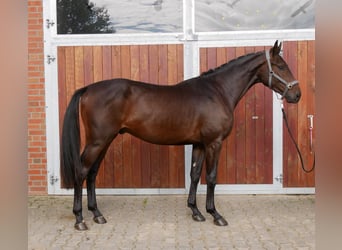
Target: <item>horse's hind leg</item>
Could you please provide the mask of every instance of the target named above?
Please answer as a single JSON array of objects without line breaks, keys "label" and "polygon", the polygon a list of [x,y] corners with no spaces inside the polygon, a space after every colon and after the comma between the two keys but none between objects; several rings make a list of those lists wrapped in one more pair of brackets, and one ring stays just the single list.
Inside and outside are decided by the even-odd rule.
[{"label": "horse's hind leg", "polygon": [[96,177],[101,163],[103,159],[108,148],[109,144],[103,149],[103,150],[91,168],[88,174],[87,179],[87,191],[88,209],[92,212],[94,216],[93,220],[97,223],[99,224],[103,224],[107,222],[106,220],[98,208],[96,199],[95,186]]},{"label": "horse's hind leg", "polygon": [[205,153],[204,148],[200,145],[193,145],[192,158],[192,163],[190,177],[191,175],[191,182],[188,199],[188,206],[192,211],[193,214],[192,217],[195,221],[205,221],[205,217],[202,215],[197,206],[196,200],[196,196],[197,188],[201,174]]},{"label": "horse's hind leg", "polygon": [[[88,229],[83,219],[82,210],[82,186],[85,179],[87,177],[88,207],[93,211],[94,215],[98,217],[103,215],[97,210],[95,191],[95,180],[101,160],[102,160],[108,146],[111,141],[106,140],[98,141],[91,143],[87,143],[81,157],[82,167],[81,171],[78,174],[78,180],[75,186],[74,201],[74,205],[73,212],[76,218],[75,228],[78,230],[86,230]],[[99,221],[104,221],[104,217],[103,219],[99,219]],[[90,206],[89,204],[90,199]]]},{"label": "horse's hind leg", "polygon": [[73,212],[76,218],[75,228],[80,231],[87,230],[88,228],[85,223],[83,219],[82,210],[82,186],[85,178],[82,176],[83,177],[78,176],[79,180],[79,181],[75,183],[74,188],[74,199]]}]

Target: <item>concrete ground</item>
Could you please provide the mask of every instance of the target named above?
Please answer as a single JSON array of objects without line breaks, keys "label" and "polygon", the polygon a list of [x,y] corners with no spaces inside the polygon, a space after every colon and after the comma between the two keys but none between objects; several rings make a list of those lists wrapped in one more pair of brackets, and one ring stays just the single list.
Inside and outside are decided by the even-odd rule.
[{"label": "concrete ground", "polygon": [[211,216],[205,212],[205,195],[198,195],[198,206],[207,219],[204,223],[192,221],[190,209],[186,207],[187,195],[121,196],[112,196],[98,196],[98,206],[107,220],[107,224],[99,225],[93,222],[92,215],[86,208],[86,197],[83,196],[84,218],[89,228],[88,231],[79,232],[74,229],[75,220],[72,212],[73,196],[29,196],[28,213],[28,249],[32,250],[51,249],[98,249],[102,250],[107,249],[209,249],[282,249],[286,250],[295,249],[315,249],[315,195],[216,195],[216,209],[225,217],[229,224],[225,227],[214,226]]}]

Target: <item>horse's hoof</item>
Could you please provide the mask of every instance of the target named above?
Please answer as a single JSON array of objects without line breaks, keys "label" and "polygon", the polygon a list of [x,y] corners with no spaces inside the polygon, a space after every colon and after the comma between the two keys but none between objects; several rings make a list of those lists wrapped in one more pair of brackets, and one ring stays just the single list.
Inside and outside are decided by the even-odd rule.
[{"label": "horse's hoof", "polygon": [[222,217],[221,217],[217,219],[214,219],[214,224],[218,226],[227,226],[228,224],[228,222]]},{"label": "horse's hoof", "polygon": [[204,216],[201,214],[193,214],[192,216],[193,220],[198,222],[202,222],[206,220]]},{"label": "horse's hoof", "polygon": [[94,222],[96,222],[98,224],[103,224],[107,223],[106,219],[102,216],[97,216],[99,217],[95,217],[93,218]]},{"label": "horse's hoof", "polygon": [[79,223],[76,223],[74,227],[75,227],[76,230],[80,231],[84,231],[88,230],[88,228],[85,222],[83,221]]}]

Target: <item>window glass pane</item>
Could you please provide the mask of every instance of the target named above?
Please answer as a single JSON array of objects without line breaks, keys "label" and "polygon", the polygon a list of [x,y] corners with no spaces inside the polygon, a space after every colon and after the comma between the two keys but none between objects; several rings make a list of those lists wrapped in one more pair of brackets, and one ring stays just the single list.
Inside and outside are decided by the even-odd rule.
[{"label": "window glass pane", "polygon": [[195,28],[196,32],[223,31],[250,30],[297,29],[314,28],[315,22],[315,9],[314,11],[315,0],[195,0]]},{"label": "window glass pane", "polygon": [[104,33],[139,33],[172,32],[182,32],[183,15],[182,10],[182,0],[93,0],[57,0],[57,34],[81,34]]}]

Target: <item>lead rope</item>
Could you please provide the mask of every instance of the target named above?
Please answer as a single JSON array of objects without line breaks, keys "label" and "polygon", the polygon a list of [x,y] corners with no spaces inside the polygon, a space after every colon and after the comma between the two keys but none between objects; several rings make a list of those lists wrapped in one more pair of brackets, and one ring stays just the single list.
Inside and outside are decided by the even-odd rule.
[{"label": "lead rope", "polygon": [[305,170],[303,158],[298,145],[295,140],[293,135],[289,127],[287,116],[285,112],[283,103],[281,103],[281,108],[283,116],[283,118],[285,122],[287,129],[291,139],[295,146],[299,156],[301,162],[301,166],[304,172],[309,173],[313,171],[315,167],[315,152],[313,152],[313,156],[314,158],[312,168],[308,170],[306,168]]}]

